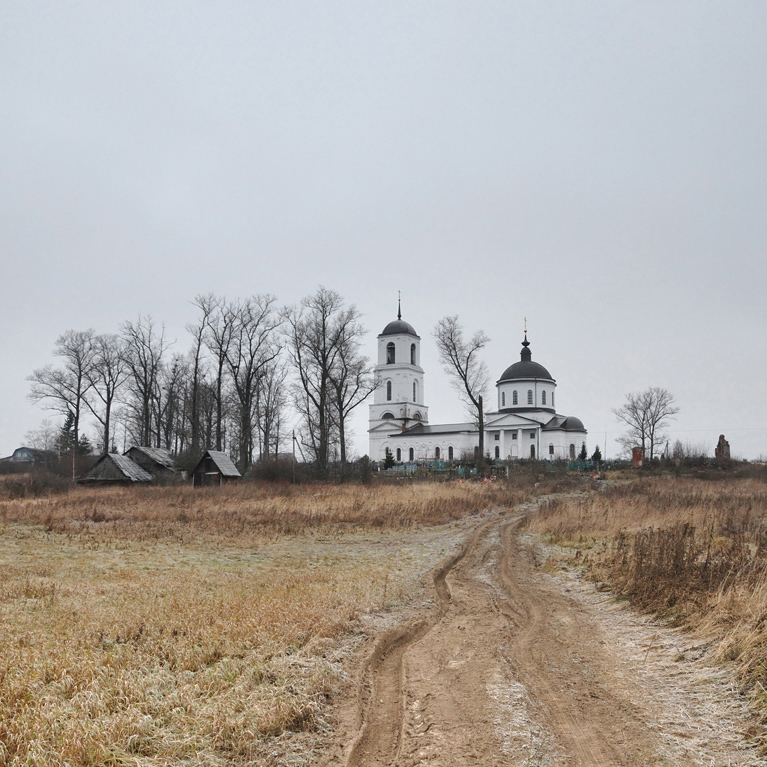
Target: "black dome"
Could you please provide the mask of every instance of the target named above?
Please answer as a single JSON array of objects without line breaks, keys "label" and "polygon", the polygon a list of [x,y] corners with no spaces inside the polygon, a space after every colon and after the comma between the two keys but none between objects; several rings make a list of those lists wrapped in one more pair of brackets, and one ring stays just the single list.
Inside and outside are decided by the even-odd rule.
[{"label": "black dome", "polygon": [[412,326],[408,323],[401,319],[397,319],[387,324],[386,326],[380,335],[409,334],[418,337],[418,335]]},{"label": "black dome", "polygon": [[554,380],[546,368],[540,364],[532,361],[520,361],[513,364],[505,370],[499,381],[533,378]]},{"label": "black dome", "polygon": [[502,381],[532,378],[554,380],[547,369],[542,365],[531,360],[531,352],[529,348],[530,345],[525,335],[522,345],[521,360],[513,364],[505,370],[499,380]]},{"label": "black dome", "polygon": [[559,428],[566,431],[586,431],[584,425],[580,419],[576,417],[568,416],[562,423]]}]

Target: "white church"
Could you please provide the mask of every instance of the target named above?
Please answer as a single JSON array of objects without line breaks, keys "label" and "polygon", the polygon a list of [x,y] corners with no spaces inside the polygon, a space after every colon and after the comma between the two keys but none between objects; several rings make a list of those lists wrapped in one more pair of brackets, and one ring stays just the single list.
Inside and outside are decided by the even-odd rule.
[{"label": "white church", "polygon": [[[398,308],[398,318],[387,325],[378,337],[378,363],[375,369],[378,383],[370,409],[369,422],[370,456],[372,460],[383,461],[388,449],[397,463],[428,461],[471,459],[478,444],[478,427],[473,423],[430,425],[424,393],[424,371],[420,365],[420,337],[411,325],[403,320]],[[488,458],[510,461],[522,459],[555,460],[574,460],[586,443],[587,431],[579,418],[557,414],[555,408],[556,381],[544,366],[533,361],[526,331],[519,360],[505,370],[496,383],[497,409],[484,415],[485,451]]]}]

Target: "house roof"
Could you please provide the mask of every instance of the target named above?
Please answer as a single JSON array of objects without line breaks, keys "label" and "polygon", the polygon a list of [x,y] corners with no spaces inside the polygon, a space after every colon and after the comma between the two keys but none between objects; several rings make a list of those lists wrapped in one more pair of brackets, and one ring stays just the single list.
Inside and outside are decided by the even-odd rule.
[{"label": "house roof", "polygon": [[132,446],[124,455],[128,455],[131,450],[137,450],[144,454],[157,463],[170,469],[176,469],[176,463],[168,450],[162,448],[158,448],[143,446]]},{"label": "house roof", "polygon": [[222,476],[233,477],[242,477],[230,457],[225,452],[219,451],[208,450],[202,457],[195,470],[196,471],[200,464],[204,460],[206,456],[210,458],[216,466]]}]

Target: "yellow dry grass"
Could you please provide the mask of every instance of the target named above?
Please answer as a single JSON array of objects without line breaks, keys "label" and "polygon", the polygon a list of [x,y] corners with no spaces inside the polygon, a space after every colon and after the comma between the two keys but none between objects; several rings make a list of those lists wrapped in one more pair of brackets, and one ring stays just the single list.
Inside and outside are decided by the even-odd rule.
[{"label": "yellow dry grass", "polygon": [[681,626],[696,632],[714,662],[731,664],[767,719],[767,484],[753,479],[715,481],[669,478],[616,485],[594,495],[557,499],[543,505],[538,515],[529,519],[528,528],[562,547],[570,563],[585,565],[591,578],[628,598],[638,607],[651,610]]},{"label": "yellow dry grass", "polygon": [[245,484],[216,491],[194,491],[185,487],[92,490],[80,488],[61,496],[0,502],[0,765],[77,765],[244,764],[254,760],[263,741],[286,730],[305,730],[324,726],[323,705],[341,673],[336,656],[339,637],[357,628],[360,613],[386,608],[409,597],[415,581],[443,555],[450,539],[423,526],[442,525],[484,508],[520,502],[529,492],[502,485],[416,485],[405,487],[276,487]]}]

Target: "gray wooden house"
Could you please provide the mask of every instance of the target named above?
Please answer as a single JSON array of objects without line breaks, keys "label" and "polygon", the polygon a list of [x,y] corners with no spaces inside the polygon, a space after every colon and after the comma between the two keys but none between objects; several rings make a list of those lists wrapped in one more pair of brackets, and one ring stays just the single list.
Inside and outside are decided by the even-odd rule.
[{"label": "gray wooden house", "polygon": [[78,482],[82,484],[98,484],[102,485],[115,484],[149,483],[154,479],[152,475],[128,457],[115,453],[107,453],[102,455],[94,465]]},{"label": "gray wooden house", "polygon": [[178,466],[168,450],[161,448],[156,448],[144,446],[132,446],[123,455],[129,458],[145,470],[155,477],[168,476],[175,474]]},{"label": "gray wooden house", "polygon": [[231,482],[237,482],[242,476],[228,455],[224,452],[208,450],[203,455],[193,471],[193,487],[212,486],[219,486]]}]

